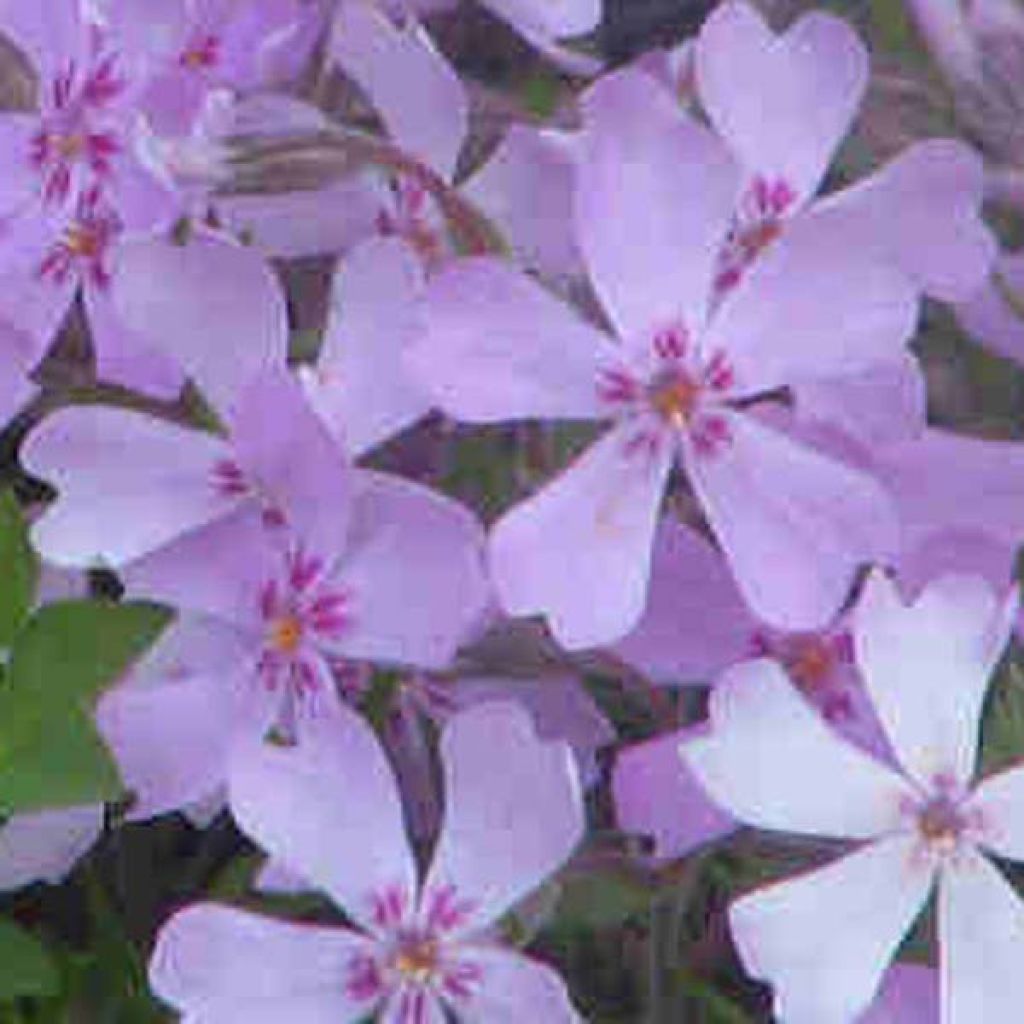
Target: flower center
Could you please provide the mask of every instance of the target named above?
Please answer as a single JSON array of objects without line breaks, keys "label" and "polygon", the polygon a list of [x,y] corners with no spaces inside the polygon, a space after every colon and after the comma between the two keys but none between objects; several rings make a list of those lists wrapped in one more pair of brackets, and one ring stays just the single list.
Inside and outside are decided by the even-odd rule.
[{"label": "flower center", "polygon": [[702,388],[681,368],[671,368],[658,372],[648,386],[648,400],[653,410],[669,424],[677,428],[682,428],[688,424],[697,405]]},{"label": "flower center", "polygon": [[414,934],[400,936],[392,963],[393,968],[406,981],[420,985],[429,983],[438,971],[440,959],[439,943],[433,937]]},{"label": "flower center", "polygon": [[955,851],[968,825],[968,819],[962,812],[958,802],[946,793],[939,793],[920,808],[917,819],[917,829],[922,839],[931,849],[940,854],[947,854]]},{"label": "flower center", "polygon": [[218,63],[220,52],[220,41],[216,36],[207,34],[197,37],[181,54],[179,58],[180,65],[190,70],[198,70],[209,69]]},{"label": "flower center", "polygon": [[796,639],[793,644],[793,650],[786,662],[790,672],[800,687],[815,688],[828,679],[834,668],[834,655],[830,646],[824,638],[816,634]]},{"label": "flower center", "polygon": [[297,615],[290,613],[279,617],[271,623],[269,640],[270,646],[280,653],[287,655],[293,655],[300,646],[304,631],[302,622]]},{"label": "flower center", "polygon": [[57,157],[70,161],[75,160],[84,153],[87,143],[85,137],[80,133],[66,135],[54,134],[49,137],[48,143]]}]

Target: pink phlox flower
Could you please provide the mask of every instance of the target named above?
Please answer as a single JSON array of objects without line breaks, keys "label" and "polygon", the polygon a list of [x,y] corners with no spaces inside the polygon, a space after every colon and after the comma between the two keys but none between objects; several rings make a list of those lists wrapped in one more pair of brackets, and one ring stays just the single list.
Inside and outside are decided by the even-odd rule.
[{"label": "pink phlox flower", "polygon": [[[61,496],[34,527],[34,541],[51,562],[86,567],[99,561],[118,566],[154,551],[195,529],[246,508],[253,510],[269,530],[287,525],[313,547],[331,547],[346,530],[351,478],[349,461],[308,406],[297,382],[283,369],[269,369],[250,379],[230,417],[230,435],[224,437],[164,423],[138,413],[95,406],[61,409],[30,436],[22,452],[26,464],[57,485]],[[277,422],[274,432],[265,430],[266,417],[272,410]],[[107,514],[117,518],[119,531],[107,530]]]},{"label": "pink phlox flower", "polygon": [[[233,1020],[244,1006],[269,1014],[286,1007],[351,1022],[369,1015],[399,1024],[443,1021],[446,1009],[487,1019],[502,1011],[540,1022],[578,1021],[560,979],[547,966],[497,945],[492,928],[500,915],[562,864],[583,834],[581,791],[565,744],[539,741],[525,714],[513,705],[489,702],[462,713],[448,724],[442,738],[446,799],[444,820],[431,865],[420,884],[403,827],[399,793],[385,757],[370,728],[352,711],[319,721],[305,744],[290,749],[253,743],[237,750],[230,771],[230,804],[239,824],[283,865],[322,888],[346,913],[359,930],[290,924],[211,904],[181,910],[162,930],[150,965],[150,983],[160,997],[186,1014],[201,1013],[213,1024]],[[248,963],[260,962],[257,973],[234,966],[239,943],[246,943]],[[337,796],[338,779],[356,782],[342,800]],[[504,771],[483,771],[498,751]]]},{"label": "pink phlox flower", "polygon": [[[368,663],[428,669],[445,668],[488,604],[489,593],[482,562],[482,530],[474,517],[460,505],[413,483],[366,471],[351,471],[342,491],[324,506],[310,490],[300,511],[325,508],[330,515],[313,522],[296,517],[268,526],[258,507],[246,503],[124,567],[122,575],[129,594],[163,602],[179,610],[181,625],[161,639],[150,663],[102,698],[98,721],[138,799],[133,814],[147,816],[189,804],[213,792],[223,779],[225,759],[236,740],[272,729],[301,743],[308,726],[341,704],[339,687],[353,682],[353,666]],[[195,720],[195,708],[204,707],[201,723]]]},{"label": "pink phlox flower", "polygon": [[652,539],[662,494],[672,465],[681,464],[729,561],[738,586],[759,617],[785,631],[816,629],[833,617],[845,598],[857,564],[891,556],[896,537],[891,503],[871,476],[786,437],[756,412],[782,400],[798,382],[854,374],[899,354],[915,320],[917,297],[903,275],[869,253],[853,252],[823,231],[794,229],[720,302],[713,293],[717,254],[729,230],[738,180],[732,159],[713,135],[684,116],[645,74],[629,71],[606,77],[588,93],[584,155],[577,168],[576,226],[591,280],[618,338],[599,332],[497,260],[468,260],[444,270],[427,287],[427,333],[408,358],[443,410],[470,422],[553,418],[608,421],[611,428],[551,484],[501,517],[492,532],[489,551],[499,598],[510,614],[543,614],[564,646],[583,647],[616,640],[637,622],[645,601]]},{"label": "pink phlox flower", "polygon": [[240,92],[271,85],[284,64],[293,68],[311,49],[311,30],[320,19],[320,11],[300,0],[266,0],[241,4],[228,0],[170,0],[154,12],[152,5],[138,0],[112,0],[107,6],[107,29],[133,55],[139,77],[144,81],[138,104],[158,134],[176,136],[187,134],[207,95],[213,90],[226,88]]},{"label": "pink phlox flower", "polygon": [[856,660],[893,749],[897,767],[887,766],[842,741],[805,708],[773,663],[753,660],[731,670],[711,693],[711,733],[686,745],[682,755],[713,797],[742,821],[762,828],[862,841],[854,851],[823,868],[741,897],[729,910],[733,936],[748,971],[774,985],[777,1015],[796,1024],[850,1021],[866,1009],[896,948],[937,885],[942,1019],[951,1023],[1007,1019],[1022,992],[1018,970],[1023,911],[1018,896],[983,853],[1018,859],[1024,858],[1024,773],[1014,768],[973,783],[981,712],[990,676],[1003,651],[1018,608],[1016,590],[1001,602],[980,577],[946,576],[927,586],[912,605],[904,605],[893,583],[877,572],[869,580],[854,619]]},{"label": "pink phlox flower", "polygon": [[754,8],[743,0],[728,0],[709,16],[695,42],[694,63],[697,91],[713,125],[743,167],[744,183],[734,212],[732,228],[719,255],[715,286],[721,294],[736,286],[755,261],[792,224],[805,220],[843,232],[847,244],[872,249],[880,259],[896,264],[922,291],[948,300],[965,299],[984,282],[996,251],[993,236],[981,219],[982,167],[978,155],[960,142],[939,139],[918,143],[871,177],[815,202],[814,196],[861,103],[869,76],[868,52],[846,21],[818,11],[802,16],[782,35],[775,35]]}]

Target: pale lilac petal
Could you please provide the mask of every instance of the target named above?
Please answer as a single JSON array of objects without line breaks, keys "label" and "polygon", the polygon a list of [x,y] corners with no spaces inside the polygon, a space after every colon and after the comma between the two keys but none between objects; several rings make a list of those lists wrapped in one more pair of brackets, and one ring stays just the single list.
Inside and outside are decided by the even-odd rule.
[{"label": "pale lilac petal", "polygon": [[994,539],[988,535],[968,529],[952,529],[946,530],[938,529],[915,547],[903,550],[893,565],[901,592],[909,599],[914,599],[927,584],[943,575],[953,574],[983,577],[995,591],[1002,593],[1009,587],[1014,578],[1018,544]]},{"label": "pale lilac petal", "polygon": [[60,0],[43,6],[33,0],[5,0],[0,9],[0,27],[34,64],[45,80],[58,71],[61,64],[69,57],[76,56],[86,37],[85,21],[81,14],[81,4],[76,0]]},{"label": "pale lilac petal", "polygon": [[284,563],[279,548],[257,509],[243,508],[180,537],[123,567],[121,575],[127,594],[137,599],[155,600],[179,609],[213,617],[235,625],[251,637],[258,637],[263,627],[260,606],[262,586],[281,575]]},{"label": "pale lilac petal", "polygon": [[585,136],[578,168],[576,218],[578,237],[595,289],[621,337],[632,340],[681,317],[693,331],[703,326],[719,247],[724,240],[738,189],[737,172],[724,146],[716,137],[682,112],[665,91],[643,72],[626,70],[605,77],[584,96]]},{"label": "pale lilac petal", "polygon": [[0,146],[6,155],[4,173],[0,179],[0,215],[5,219],[22,211],[34,198],[39,186],[39,173],[32,165],[30,159],[32,141],[39,131],[39,118],[31,114],[3,111],[0,115]]},{"label": "pale lilac petal", "polygon": [[1024,908],[1019,895],[997,868],[974,850],[965,850],[961,859],[943,873],[939,889],[938,912],[940,952],[941,1001],[945,1024],[972,1024],[983,1021],[1010,1021],[1015,1019],[1024,1000],[1024,974],[1020,967],[1024,953]]},{"label": "pale lilac petal", "polygon": [[889,557],[896,547],[897,527],[891,500],[873,478],[744,415],[728,415],[730,441],[708,456],[688,452],[689,477],[703,505],[713,530],[728,557],[735,579],[749,606],[763,621],[787,630],[815,629],[828,623],[844,602],[859,565]]},{"label": "pale lilac petal", "polygon": [[703,342],[708,351],[726,352],[735,374],[737,394],[750,394],[804,381],[864,372],[897,359],[914,331],[918,312],[917,294],[904,275],[866,252],[840,244],[827,226],[806,218],[790,227],[748,270],[742,282],[725,297]]},{"label": "pale lilac petal", "polygon": [[380,207],[378,193],[361,176],[339,182],[324,189],[279,194],[224,196],[217,199],[217,211],[223,223],[234,233],[251,240],[252,246],[266,256],[285,259],[340,252],[373,234]]},{"label": "pale lilac petal", "polygon": [[618,355],[606,337],[531,280],[498,260],[478,259],[460,262],[436,275],[426,293],[427,336],[409,351],[409,364],[444,409],[460,419],[478,423],[530,417],[599,418],[604,412],[596,389],[599,370]]},{"label": "pale lilac petal", "polygon": [[[1014,308],[1024,301],[1024,251],[1000,253],[996,260],[991,278],[970,296],[955,307],[956,316],[961,326],[981,344],[998,355],[1024,363],[1024,316]],[[1008,301],[1008,295],[1013,297],[1013,302]]]},{"label": "pale lilac petal", "polygon": [[227,756],[237,734],[246,726],[246,687],[253,684],[244,665],[225,663],[219,672],[185,676],[145,687],[121,686],[104,693],[96,709],[96,721],[116,760],[125,785],[136,796],[129,813],[132,819],[141,820],[182,808],[211,794],[225,781]]},{"label": "pale lilac petal", "polygon": [[[73,273],[59,282],[39,277],[37,270],[46,254],[46,249],[32,246],[28,252],[19,252],[16,243],[0,253],[0,262],[6,263],[8,259],[13,263],[12,269],[0,268],[0,309],[6,322],[29,338],[31,342],[34,363],[47,352],[67,318],[78,288],[77,276]],[[53,236],[47,233],[46,247],[53,241]]]},{"label": "pale lilac petal", "polygon": [[37,582],[35,600],[40,606],[62,600],[84,598],[88,596],[89,585],[87,573],[78,569],[66,570],[42,561],[39,567],[39,576]]},{"label": "pale lilac petal", "polygon": [[660,444],[654,452],[631,447],[633,425],[627,424],[610,430],[537,494],[513,507],[492,527],[489,548],[492,576],[503,607],[512,615],[544,614],[556,639],[569,649],[595,646],[617,640],[636,624],[642,613],[647,594],[652,546],[661,498],[673,456],[667,444]]},{"label": "pale lilac petal", "polygon": [[0,890],[14,890],[39,879],[56,885],[68,874],[76,863],[94,844],[103,830],[104,810],[102,805],[87,805],[11,816],[0,829]]},{"label": "pale lilac petal", "polygon": [[854,630],[857,662],[898,761],[909,774],[925,786],[933,786],[936,778],[947,778],[964,785],[971,779],[976,761],[981,710],[991,674],[1006,645],[1016,612],[1016,592],[1004,602],[981,577],[945,576],[926,587],[912,605],[904,605],[895,584],[877,569],[868,579],[855,613]]},{"label": "pale lilac petal", "polygon": [[822,420],[834,424],[858,440],[871,447],[912,438],[921,434],[926,422],[926,385],[924,376],[915,358],[906,352],[900,352],[892,359],[861,371],[836,377],[801,381],[793,388],[796,415],[802,419]]},{"label": "pale lilac petal", "polygon": [[[451,718],[441,737],[441,755],[444,768],[445,809],[438,843],[421,900],[421,912],[429,919],[435,905],[450,889],[452,903],[458,908],[451,929],[458,932],[475,932],[495,921],[503,912],[542,883],[567,860],[582,837],[585,826],[582,791],[568,744],[540,741],[526,712],[508,701],[476,705]],[[492,771],[496,758],[500,758],[501,771]]]},{"label": "pale lilac petal", "polygon": [[221,412],[229,410],[252,374],[267,366],[283,366],[288,346],[287,316],[282,290],[262,256],[219,235],[198,232],[183,246],[166,237],[129,236],[116,252],[112,299],[125,323],[180,363]]},{"label": "pale lilac petal", "polygon": [[722,3],[706,20],[697,41],[696,72],[700,98],[718,132],[733,149],[747,171],[771,179],[781,178],[803,199],[814,193],[860,104],[869,76],[868,52],[847,22],[817,11],[803,16],[782,37],[774,35],[752,5],[738,0]]},{"label": "pale lilac petal", "polygon": [[939,976],[937,971],[930,967],[898,963],[891,967],[885,976],[877,997],[863,1016],[858,1018],[856,1024],[939,1024],[940,1019],[939,996]]},{"label": "pale lilac petal", "polygon": [[[879,476],[894,495],[899,507],[903,547],[908,548],[924,543],[937,532],[953,529],[977,531],[1016,548],[1024,534],[1024,443],[981,439],[932,428],[915,439],[876,448],[872,454]],[[962,500],[967,493],[971,501]]]},{"label": "pale lilac petal", "polygon": [[[730,921],[733,938],[748,972],[771,983],[775,991],[775,1014],[789,1024],[846,1024],[867,1008],[894,953],[927,899],[934,873],[914,858],[914,837],[898,836],[873,843],[822,868],[744,896],[730,908]],[[814,784],[831,776],[811,776],[803,785]]]},{"label": "pale lilac petal", "polygon": [[86,406],[63,409],[51,415],[26,438],[21,454],[26,469],[56,486],[59,496],[33,529],[34,542],[45,558],[59,565],[85,566],[101,561],[119,566],[230,510],[236,500],[220,495],[211,483],[211,468],[229,452],[223,441],[213,435],[185,429],[130,411]]},{"label": "pale lilac petal", "polygon": [[445,668],[489,605],[490,591],[483,563],[484,536],[482,526],[466,507],[438,493],[398,477],[367,473],[361,478],[365,489],[358,499],[350,549],[336,572],[336,581],[351,594],[351,623],[336,645],[339,652],[355,658],[436,668]]},{"label": "pale lilac petal", "polygon": [[579,1024],[582,1020],[573,1007],[564,981],[555,970],[539,961],[499,947],[466,945],[459,949],[459,962],[475,966],[480,972],[480,981],[470,997],[453,1001],[451,1005],[460,1024],[518,1024],[524,1020],[547,1024]]},{"label": "pale lilac petal", "polygon": [[661,862],[685,856],[694,850],[729,834],[738,827],[736,820],[713,801],[696,778],[680,751],[690,739],[708,734],[704,725],[671,732],[625,748],[618,754],[612,779],[612,790],[618,827],[624,831],[652,837],[654,841],[653,856]]},{"label": "pale lilac petal", "polygon": [[342,5],[329,46],[331,55],[348,75],[361,87],[381,116],[390,134],[400,147],[448,180],[452,179],[468,123],[468,100],[458,75],[436,48],[426,31],[413,20],[399,28],[369,3],[356,0]]},{"label": "pale lilac petal", "polygon": [[970,798],[970,810],[981,814],[982,828],[981,843],[996,854],[1012,860],[1024,861],[1024,768],[1017,766],[991,775],[979,784]]},{"label": "pale lilac petal", "polygon": [[33,343],[30,337],[13,326],[0,320],[0,429],[29,400],[36,389],[26,375],[34,361]]},{"label": "pale lilac petal", "polygon": [[814,220],[821,220],[844,247],[887,261],[907,274],[918,289],[947,301],[967,301],[983,284],[996,257],[997,247],[993,234],[981,217],[983,170],[981,157],[961,142],[948,139],[931,139],[912,146],[874,175],[814,206],[808,215]]},{"label": "pale lilac petal", "polygon": [[485,164],[460,189],[501,231],[523,263],[553,277],[581,274],[581,258],[574,235],[573,198],[575,179],[575,159],[571,142],[563,133],[513,124],[501,143]]},{"label": "pale lilac petal", "polygon": [[403,824],[402,809],[392,770],[372,730],[356,713],[339,706],[328,713],[305,718],[298,745],[285,747],[256,741],[239,746],[229,770],[229,797],[231,809],[242,829],[284,867],[326,891],[355,921],[372,932],[382,929],[391,920],[378,904],[384,895],[393,892],[404,914],[411,912],[416,875]]},{"label": "pale lilac petal", "polygon": [[272,859],[268,859],[254,878],[253,887],[259,891],[264,892],[284,894],[296,894],[310,891],[311,884]]},{"label": "pale lilac petal", "polygon": [[682,755],[713,799],[742,822],[764,828],[840,838],[871,838],[899,825],[901,799],[913,791],[894,771],[839,738],[796,690],[779,665],[766,659],[741,663],[728,670],[713,689],[710,698],[710,735],[692,740],[682,748]]},{"label": "pale lilac petal", "polygon": [[185,373],[169,354],[150,345],[142,335],[127,326],[114,308],[106,290],[87,287],[83,290],[83,299],[87,313],[93,344],[97,376],[104,381],[118,384],[160,400],[172,401],[178,397],[185,383]]},{"label": "pale lilac petal", "polygon": [[594,752],[615,742],[616,734],[614,728],[578,678],[571,676],[545,676],[538,678],[488,677],[462,677],[452,682],[451,695],[457,707],[463,709],[488,700],[514,700],[529,712],[539,737],[546,740],[566,740],[572,747],[586,786],[596,783],[598,774]]},{"label": "pale lilac petal", "polygon": [[536,33],[556,38],[583,35],[596,28],[600,20],[601,8],[599,0],[518,0],[483,0],[486,6],[528,37]]},{"label": "pale lilac petal", "polygon": [[[354,999],[345,983],[351,962],[362,955],[372,955],[375,947],[369,940],[347,929],[293,923],[207,902],[178,911],[161,929],[149,966],[149,984],[158,997],[186,1014],[185,1020],[211,1024],[225,1024],[240,1020],[262,1024],[285,1019],[302,1024],[359,1022],[372,1007],[374,1000]],[[285,1017],[273,1016],[270,1011],[285,1012]]]},{"label": "pale lilac petal", "polygon": [[721,670],[750,653],[752,640],[760,626],[745,605],[722,554],[692,528],[667,518],[660,523],[655,539],[652,572],[646,608],[637,626],[613,647],[617,655],[660,683],[706,683]]},{"label": "pale lilac petal", "polygon": [[422,296],[424,281],[421,265],[414,253],[399,239],[377,238],[361,244],[341,262],[335,276],[328,322],[317,366],[302,378],[311,402],[339,442],[355,458],[409,426],[428,412],[432,402],[404,362],[404,354],[423,332]]},{"label": "pale lilac petal", "polygon": [[233,448],[239,468],[258,490],[261,501],[278,511],[300,542],[318,552],[333,553],[341,550],[347,535],[354,484],[353,473],[347,455],[326,429],[306,397],[300,384],[284,366],[269,367],[256,373],[242,390],[229,421]]}]

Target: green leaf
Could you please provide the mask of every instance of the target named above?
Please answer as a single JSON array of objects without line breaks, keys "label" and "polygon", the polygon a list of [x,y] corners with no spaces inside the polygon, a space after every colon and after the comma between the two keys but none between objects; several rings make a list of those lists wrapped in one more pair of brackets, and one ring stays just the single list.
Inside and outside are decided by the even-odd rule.
[{"label": "green leaf", "polygon": [[[115,764],[97,732],[90,717],[81,712],[73,710],[46,718],[36,718],[29,726],[23,718],[16,736],[5,735],[6,730],[0,729],[0,813],[5,814],[95,802],[112,801],[122,795],[124,789]],[[0,721],[8,706],[8,701],[0,701]]]},{"label": "green leaf", "polygon": [[5,1001],[24,996],[46,996],[54,994],[58,989],[59,981],[56,969],[45,947],[33,936],[8,920],[0,919],[0,999]]},{"label": "green leaf", "polygon": [[31,692],[47,707],[59,708],[71,705],[86,709],[105,687],[114,681],[150,646],[170,620],[170,613],[159,606],[139,603],[120,604],[84,600],[58,602],[42,608],[31,620],[18,638],[12,651],[9,676],[12,689]]},{"label": "green leaf", "polygon": [[91,715],[94,700],[101,690],[118,678],[153,641],[169,619],[169,613],[153,605],[73,601],[48,605],[33,618],[16,639],[5,684],[0,691],[0,813],[112,799],[123,791],[116,768],[94,727]]},{"label": "green leaf", "polygon": [[10,490],[0,493],[0,582],[0,648],[8,648],[29,614],[38,581],[38,563],[29,540],[27,526],[17,501]]}]

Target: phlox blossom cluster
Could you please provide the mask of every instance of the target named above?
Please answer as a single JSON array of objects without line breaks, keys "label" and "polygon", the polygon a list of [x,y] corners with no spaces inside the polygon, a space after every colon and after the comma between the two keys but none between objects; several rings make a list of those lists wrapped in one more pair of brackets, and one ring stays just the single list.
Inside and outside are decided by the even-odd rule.
[{"label": "phlox blossom cluster", "polygon": [[[915,342],[948,309],[987,341],[1011,318],[996,234],[983,216],[989,157],[956,137],[914,138],[862,174],[845,150],[872,84],[873,55],[845,20],[811,9],[777,32],[747,0],[722,0],[691,39],[612,69],[594,55],[598,0],[481,0],[477,17],[529,48],[558,92],[551,121],[506,115],[492,146],[476,137],[487,92],[446,55],[465,8],[446,0],[6,0],[0,23],[32,82],[33,103],[0,116],[7,160],[0,172],[0,410],[22,479],[47,486],[30,538],[51,579],[115,578],[122,599],[166,608],[168,627],[88,709],[124,783],[116,815],[92,804],[12,817],[0,831],[0,888],[61,879],[101,832],[179,812],[201,829],[223,813],[261,856],[245,908],[197,893],[165,913],[148,960],[152,995],[188,1023],[365,1021],[412,1024],[582,1021],[591,1002],[535,936],[558,919],[559,896],[606,858],[659,883],[759,829],[848,846],[802,874],[729,893],[728,934],[746,975],[770,987],[773,1018],[793,1024],[1011,1024],[1024,1008],[1024,910],[998,859],[1024,860],[1022,769],[980,772],[983,707],[1018,626],[1016,554],[1024,533],[1024,444],[951,428]],[[317,894],[317,919],[288,920],[254,908],[271,890]],[[594,678],[649,715],[641,732],[629,726]],[[936,925],[907,957],[900,949],[934,896]]]}]

